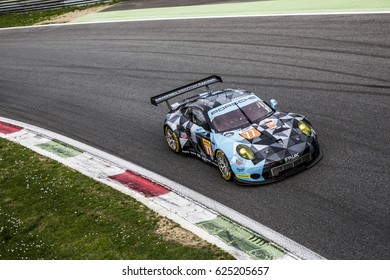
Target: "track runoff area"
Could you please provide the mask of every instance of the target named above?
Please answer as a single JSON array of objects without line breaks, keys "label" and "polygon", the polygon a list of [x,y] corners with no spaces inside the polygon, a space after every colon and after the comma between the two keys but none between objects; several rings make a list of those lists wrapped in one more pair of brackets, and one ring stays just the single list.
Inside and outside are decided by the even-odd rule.
[{"label": "track runoff area", "polygon": [[[183,221],[178,221],[181,225],[195,232],[199,235],[230,252],[239,259],[247,259],[253,261],[238,262],[234,263],[221,261],[209,262],[201,262],[198,269],[189,261],[161,262],[147,261],[139,262],[135,261],[110,264],[105,263],[104,266],[98,266],[94,263],[87,264],[58,262],[52,265],[45,275],[41,273],[47,268],[47,262],[37,262],[26,264],[26,272],[19,274],[28,277],[41,274],[39,279],[49,279],[56,271],[64,271],[63,276],[69,277],[76,276],[80,277],[93,275],[97,280],[107,276],[111,278],[129,276],[133,279],[150,279],[154,276],[169,277],[165,279],[195,279],[199,279],[199,275],[206,279],[213,279],[217,277],[232,276],[236,279],[257,279],[260,275],[265,278],[272,276],[275,280],[283,277],[297,279],[310,279],[314,276],[321,279],[327,279],[330,274],[351,276],[357,279],[365,279],[370,276],[377,275],[386,275],[384,268],[388,261],[373,261],[368,263],[365,270],[358,269],[357,264],[350,261],[342,261],[332,262],[331,265],[316,261],[296,262],[269,262],[266,257],[254,257],[250,252],[233,245],[239,240],[245,240],[242,236],[227,240],[223,240],[218,234],[210,235],[210,228],[227,231],[229,235],[233,235],[243,230],[255,234],[251,226],[245,228],[231,219],[226,222],[226,217],[230,215],[239,220],[249,223],[244,216],[227,209],[227,216],[221,215],[214,209],[208,208],[206,203],[202,204],[190,197],[191,190],[183,188],[183,193],[178,193],[173,186],[177,184],[149,171],[139,169],[131,163],[115,158],[110,155],[103,155],[102,152],[63,136],[12,120],[2,118],[0,125],[0,136],[20,143],[40,153],[53,158],[72,167],[78,166],[79,171],[98,180],[102,179],[101,173],[99,178],[93,177],[91,170],[97,167],[89,162],[83,166],[78,163],[72,162],[72,158],[85,154],[91,155],[92,149],[97,160],[96,165],[103,164],[107,169],[107,161],[118,162],[106,170],[105,180],[108,185],[133,196],[158,212],[169,217],[177,209],[170,209],[166,206],[152,206],[147,200],[153,201],[154,198],[170,193],[174,193],[183,198],[190,198],[186,203],[193,204],[194,211],[206,212],[211,211],[207,215],[215,215],[209,220],[220,219],[209,228],[200,226],[203,232],[191,228],[194,223],[190,225]],[[263,228],[263,235],[277,237],[277,243],[258,234],[262,241],[268,242],[266,246],[274,247],[269,252],[269,259],[322,259],[322,257],[276,233],[269,229]],[[209,17],[282,16],[300,16],[318,14],[388,13],[390,9],[383,7],[378,10],[323,12],[312,11],[304,13],[287,13],[236,15],[221,14],[208,16],[188,16],[187,18]],[[120,21],[174,19],[176,17],[158,18],[123,18],[111,17],[109,20],[106,14],[103,21],[101,16],[89,17],[74,21],[72,24]],[[15,262],[8,263],[5,267],[3,262],[4,274],[17,270]],[[131,186],[143,184],[150,186],[136,189]],[[217,209],[221,210],[224,206],[212,201]],[[281,244],[285,245],[290,249],[283,248]],[[200,201],[198,194],[193,194]],[[219,225],[226,223],[225,228]],[[85,159],[80,162],[86,163]],[[159,207],[164,210],[158,211]],[[180,205],[174,202],[175,206]]]},{"label": "track runoff area", "polygon": [[75,19],[70,23],[88,23],[107,22],[130,21],[165,20],[208,18],[251,17],[288,16],[320,15],[337,14],[357,14],[380,13],[390,13],[390,3],[386,0],[374,0],[370,1],[358,0],[330,0],[326,1],[322,0],[317,1],[305,0],[275,0],[273,1],[250,1],[231,3],[187,6],[154,8],[127,10],[109,10],[91,14]]}]

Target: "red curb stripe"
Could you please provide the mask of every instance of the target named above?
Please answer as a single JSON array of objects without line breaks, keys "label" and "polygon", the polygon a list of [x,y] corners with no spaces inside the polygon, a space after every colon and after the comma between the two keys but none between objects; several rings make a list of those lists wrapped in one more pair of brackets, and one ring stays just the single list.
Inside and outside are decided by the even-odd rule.
[{"label": "red curb stripe", "polygon": [[170,190],[141,176],[134,173],[128,170],[123,173],[113,176],[109,176],[109,178],[119,182],[136,191],[141,193],[146,197],[152,197],[162,195],[170,192]]},{"label": "red curb stripe", "polygon": [[17,126],[3,122],[0,121],[0,133],[5,134],[9,134],[17,132],[23,129],[22,127]]}]

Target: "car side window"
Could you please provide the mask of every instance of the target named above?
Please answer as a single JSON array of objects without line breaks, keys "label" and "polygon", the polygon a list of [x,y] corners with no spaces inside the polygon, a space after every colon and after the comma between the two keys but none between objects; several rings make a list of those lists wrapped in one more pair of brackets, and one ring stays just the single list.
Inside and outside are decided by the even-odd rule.
[{"label": "car side window", "polygon": [[182,108],[182,113],[187,119],[191,120],[192,111],[190,107],[188,107],[183,109]]},{"label": "car side window", "polygon": [[183,115],[191,122],[196,124],[197,125],[202,127],[207,130],[210,130],[210,128],[204,115],[202,110],[197,108],[191,107],[189,107],[182,110]]},{"label": "car side window", "polygon": [[196,124],[200,126],[203,126],[206,122],[206,120],[202,111],[196,108],[193,108],[192,113],[192,117],[191,121]]}]

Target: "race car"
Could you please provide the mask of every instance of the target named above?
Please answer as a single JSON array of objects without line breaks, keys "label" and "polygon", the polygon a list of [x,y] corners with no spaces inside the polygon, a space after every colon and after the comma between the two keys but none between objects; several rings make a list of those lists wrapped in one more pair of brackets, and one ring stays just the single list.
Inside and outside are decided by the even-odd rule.
[{"label": "race car", "polygon": [[[250,91],[238,89],[227,89],[211,91],[209,85],[223,81],[220,76],[212,76],[158,95],[151,98],[151,103],[156,106],[163,102],[167,103],[169,110],[164,123],[164,132],[169,148],[176,153],[186,154],[195,156],[218,167],[223,178],[228,181],[234,180],[238,183],[255,185],[277,181],[300,171],[311,167],[322,158],[322,154],[316,133],[308,119],[301,115],[293,113],[285,113],[278,110],[278,104],[276,100],[272,99],[267,103]],[[190,97],[172,104],[168,102],[170,99],[202,87],[206,87],[207,91]]]}]

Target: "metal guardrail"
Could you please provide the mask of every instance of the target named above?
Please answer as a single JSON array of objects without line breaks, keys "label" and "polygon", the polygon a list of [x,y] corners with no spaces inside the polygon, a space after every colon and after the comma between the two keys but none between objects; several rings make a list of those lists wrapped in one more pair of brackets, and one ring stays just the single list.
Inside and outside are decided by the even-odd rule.
[{"label": "metal guardrail", "polygon": [[60,8],[78,5],[95,4],[93,3],[107,2],[107,0],[0,0],[0,13],[19,12],[32,11],[52,9]]}]

